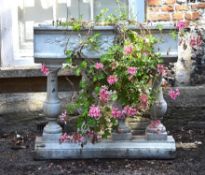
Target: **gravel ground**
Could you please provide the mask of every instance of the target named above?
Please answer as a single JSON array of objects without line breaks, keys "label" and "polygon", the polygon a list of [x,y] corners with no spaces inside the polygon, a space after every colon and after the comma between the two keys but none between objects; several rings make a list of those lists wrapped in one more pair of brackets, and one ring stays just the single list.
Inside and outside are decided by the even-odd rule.
[{"label": "gravel ground", "polygon": [[[14,114],[0,115],[0,175],[64,175],[68,174],[75,175],[79,174],[88,175],[112,175],[116,174],[121,175],[190,175],[205,175],[205,129],[190,129],[181,127],[170,129],[170,133],[173,135],[177,142],[177,157],[173,160],[147,160],[107,159],[99,160],[101,159],[87,160],[66,160],[44,161],[34,161],[32,157],[35,136],[39,134],[36,125],[36,123],[42,122],[43,118],[40,114],[28,114]],[[191,115],[188,109],[184,115]],[[18,140],[16,137],[17,133],[19,136]],[[21,146],[15,146],[19,144]]]}]

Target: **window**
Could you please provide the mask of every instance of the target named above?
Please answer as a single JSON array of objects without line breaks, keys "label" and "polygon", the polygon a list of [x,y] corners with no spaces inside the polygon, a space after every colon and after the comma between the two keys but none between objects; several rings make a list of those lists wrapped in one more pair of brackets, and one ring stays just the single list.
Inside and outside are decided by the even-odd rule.
[{"label": "window", "polygon": [[[88,20],[93,20],[96,15],[104,8],[108,8],[111,13],[117,13],[115,9],[117,9],[116,5],[115,0],[20,0],[16,1],[8,0],[1,0],[1,4],[2,8],[0,21],[1,27],[0,33],[1,39],[1,66],[11,66],[26,65],[30,65],[34,64],[33,59],[33,26],[40,23],[46,23],[50,24],[57,19],[62,20],[73,18],[79,18],[81,15],[83,19]],[[145,16],[144,11],[144,0],[136,1],[138,0],[120,0],[121,3],[125,4],[125,7],[129,13],[129,16],[135,17],[139,21],[143,21]]]}]

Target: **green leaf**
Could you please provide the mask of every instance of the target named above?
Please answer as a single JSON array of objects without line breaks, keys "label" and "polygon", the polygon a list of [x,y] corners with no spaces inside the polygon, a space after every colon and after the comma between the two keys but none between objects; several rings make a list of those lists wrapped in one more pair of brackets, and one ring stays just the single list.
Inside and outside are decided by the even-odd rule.
[{"label": "green leaf", "polygon": [[76,76],[80,76],[81,74],[81,69],[80,68],[76,68],[75,71]]},{"label": "green leaf", "polygon": [[161,24],[157,24],[156,28],[161,32],[163,29],[163,25]]},{"label": "green leaf", "polygon": [[170,35],[175,41],[177,38],[177,32],[175,31],[171,31],[170,34]]},{"label": "green leaf", "polygon": [[82,61],[80,64],[81,69],[86,69],[87,67],[87,62],[86,61]]},{"label": "green leaf", "polygon": [[118,99],[118,95],[115,93],[113,93],[111,97],[112,101],[116,101]]},{"label": "green leaf", "polygon": [[66,50],[65,53],[67,57],[71,57],[72,53],[72,50]]}]

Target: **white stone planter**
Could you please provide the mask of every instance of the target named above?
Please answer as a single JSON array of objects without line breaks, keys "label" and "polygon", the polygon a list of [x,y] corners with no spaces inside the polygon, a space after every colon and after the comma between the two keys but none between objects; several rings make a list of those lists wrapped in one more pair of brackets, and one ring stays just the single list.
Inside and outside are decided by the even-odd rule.
[{"label": "white stone planter", "polygon": [[[57,26],[59,27],[49,26],[40,26],[34,28],[34,57],[36,63],[41,63],[43,62],[49,64],[56,63],[60,64],[64,62],[66,58],[65,50],[73,50],[78,47],[80,41],[86,38],[87,36],[88,29],[83,29],[79,31],[73,31],[71,27],[66,27],[68,28]],[[177,58],[178,50],[178,40],[171,38],[170,32],[176,29],[172,26],[167,26],[160,32],[157,28],[153,26],[154,27],[148,27],[153,35],[163,41],[155,45],[155,51],[160,53],[163,58],[166,58],[166,60]],[[113,44],[116,34],[116,29],[112,26],[95,26],[92,31],[95,33],[97,32],[100,33],[99,46],[100,48],[96,51],[94,51],[88,47],[83,49],[82,48],[82,53],[81,58],[98,58],[107,51],[109,47]],[[139,30],[139,27],[129,26],[130,29],[135,30]]]}]

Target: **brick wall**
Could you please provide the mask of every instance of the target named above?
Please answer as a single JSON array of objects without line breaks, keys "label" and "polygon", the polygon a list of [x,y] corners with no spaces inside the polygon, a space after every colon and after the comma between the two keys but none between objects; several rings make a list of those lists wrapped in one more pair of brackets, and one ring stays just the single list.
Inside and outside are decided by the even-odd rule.
[{"label": "brick wall", "polygon": [[195,21],[200,19],[204,17],[203,16],[205,11],[205,0],[147,0],[147,20],[154,22],[161,21],[167,22],[168,21],[176,21],[183,20],[187,22],[187,26],[190,22]]},{"label": "brick wall", "polygon": [[[175,24],[181,20],[186,22],[187,27],[191,27],[191,30],[187,30],[184,34],[180,39],[180,44],[178,50],[178,58],[177,63],[173,66],[172,70],[173,74],[171,78],[173,81],[172,86],[185,86],[194,85],[205,84],[205,70],[204,72],[205,64],[205,55],[204,57],[205,49],[205,39],[203,39],[205,36],[205,0],[147,0],[147,20],[153,23],[154,22],[170,23]],[[199,36],[202,40],[200,47],[194,48],[190,46],[190,42],[193,37],[193,33],[198,33],[199,29],[203,34]]]}]

